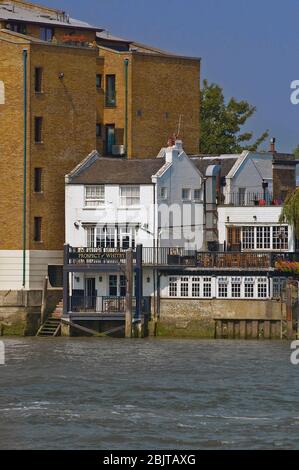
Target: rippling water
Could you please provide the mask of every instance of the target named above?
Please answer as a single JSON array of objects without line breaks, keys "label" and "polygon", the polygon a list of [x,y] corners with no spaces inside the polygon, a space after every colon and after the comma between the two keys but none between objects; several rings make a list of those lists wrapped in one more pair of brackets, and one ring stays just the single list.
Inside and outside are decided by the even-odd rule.
[{"label": "rippling water", "polygon": [[298,392],[299,386],[299,368],[290,364],[290,348],[287,342],[168,340],[155,339],[143,340],[93,339],[5,339],[6,365],[0,367],[0,449],[165,449],[169,448],[212,449],[280,449],[299,449],[299,416]]}]

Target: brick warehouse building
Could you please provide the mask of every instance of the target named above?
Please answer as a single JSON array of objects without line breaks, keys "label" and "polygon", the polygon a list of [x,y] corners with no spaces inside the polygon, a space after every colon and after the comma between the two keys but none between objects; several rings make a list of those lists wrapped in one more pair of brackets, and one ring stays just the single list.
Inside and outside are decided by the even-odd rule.
[{"label": "brick warehouse building", "polygon": [[65,12],[35,5],[21,0],[0,0],[0,173],[1,177],[0,194],[1,200],[0,211],[2,222],[0,229],[0,284],[1,298],[19,307],[29,301],[19,295],[22,290],[33,292],[34,304],[40,303],[42,283],[50,264],[52,276],[56,266],[62,265],[62,251],[64,240],[64,176],[95,148],[103,155],[145,158],[155,156],[169,135],[174,133],[179,125],[187,153],[197,153],[199,145],[199,83],[200,63],[199,59],[178,56],[147,46],[113,37],[101,29],[71,18]]}]

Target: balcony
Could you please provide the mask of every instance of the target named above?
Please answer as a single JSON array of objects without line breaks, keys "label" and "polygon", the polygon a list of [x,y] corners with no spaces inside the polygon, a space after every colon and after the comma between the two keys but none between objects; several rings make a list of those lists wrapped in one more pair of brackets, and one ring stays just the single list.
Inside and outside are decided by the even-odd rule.
[{"label": "balcony", "polygon": [[[295,262],[299,261],[299,253],[282,252],[278,251],[258,252],[257,251],[245,252],[236,251],[230,252],[209,252],[189,250],[179,247],[163,247],[157,248],[143,247],[142,252],[142,261],[144,266],[155,267],[198,268],[203,270],[244,269],[251,269],[255,270],[268,269],[274,269],[280,260]],[[122,249],[96,248],[82,248],[66,247],[68,260],[67,265],[71,267],[70,271],[75,272],[81,270],[87,270],[91,269],[95,270],[103,268],[107,271],[111,270],[114,266],[124,265],[126,261],[126,250]],[[136,262],[136,252],[133,253],[134,263]]]},{"label": "balcony", "polygon": [[262,207],[263,206],[280,206],[284,203],[282,199],[273,199],[273,194],[268,192],[264,193],[252,192],[247,192],[244,194],[237,192],[233,192],[225,195],[225,200],[224,205],[239,206],[243,207],[244,206],[258,206]]},{"label": "balcony", "polygon": [[[101,296],[75,296],[69,296],[69,312],[76,315],[90,315],[115,316],[124,315],[126,306],[125,301],[125,297]],[[142,313],[150,315],[151,305],[151,297],[142,297]],[[136,308],[136,299],[137,298],[133,297],[133,310],[137,309]]]}]

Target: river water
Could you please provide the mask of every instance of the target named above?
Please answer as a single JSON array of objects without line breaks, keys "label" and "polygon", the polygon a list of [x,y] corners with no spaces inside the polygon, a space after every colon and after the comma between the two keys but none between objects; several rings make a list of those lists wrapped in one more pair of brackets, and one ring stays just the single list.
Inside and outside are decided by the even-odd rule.
[{"label": "river water", "polygon": [[299,367],[290,364],[290,343],[277,341],[223,341],[163,339],[130,340],[118,339],[63,339],[22,338],[4,340],[6,349],[6,364],[0,368],[0,449],[235,449],[299,449]]}]

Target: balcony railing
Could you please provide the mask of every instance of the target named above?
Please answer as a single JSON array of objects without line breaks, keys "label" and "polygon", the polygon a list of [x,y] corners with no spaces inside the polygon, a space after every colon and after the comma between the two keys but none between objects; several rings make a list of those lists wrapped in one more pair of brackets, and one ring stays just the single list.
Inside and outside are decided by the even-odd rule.
[{"label": "balcony railing", "polygon": [[270,205],[278,206],[282,205],[283,201],[282,199],[273,199],[272,193],[267,192],[263,193],[255,192],[246,192],[245,194],[241,194],[238,192],[234,192],[226,194],[225,199],[224,205],[241,206],[272,206]]},{"label": "balcony railing", "polygon": [[[80,296],[77,295],[69,297],[69,311],[73,313],[88,313],[111,314],[117,314],[125,312],[125,297],[103,296]],[[150,313],[151,297],[142,297],[142,313]],[[136,307],[136,299],[137,298],[133,297],[133,309],[137,308]]]},{"label": "balcony railing", "polygon": [[[148,247],[143,247],[142,252],[142,261],[144,266],[168,266],[206,268],[236,268],[255,269],[275,267],[275,263],[279,260],[294,261],[299,261],[299,252],[292,253],[279,251],[275,252],[263,252],[253,251],[249,252],[231,251],[220,252],[188,250],[183,248],[163,247],[156,248]],[[69,264],[78,266],[96,264],[124,264],[126,261],[126,250],[116,249],[92,248],[79,248],[69,247]],[[136,254],[134,251],[133,256],[134,264],[136,261]]]}]

